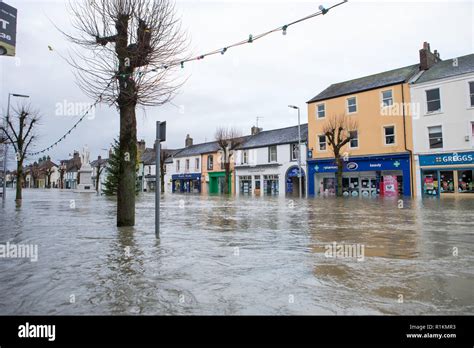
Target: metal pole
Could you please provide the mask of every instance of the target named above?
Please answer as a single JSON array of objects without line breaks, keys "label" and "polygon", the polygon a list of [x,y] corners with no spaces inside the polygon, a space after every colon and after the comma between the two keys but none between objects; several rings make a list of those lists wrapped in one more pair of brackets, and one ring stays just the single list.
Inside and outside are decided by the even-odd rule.
[{"label": "metal pole", "polygon": [[157,121],[156,126],[156,138],[155,143],[156,153],[155,188],[155,232],[156,238],[159,238],[160,228],[160,204],[161,184],[160,151],[161,153],[160,146],[160,121]]},{"label": "metal pole", "polygon": [[298,175],[299,179],[299,197],[302,198],[302,182],[301,175],[302,177],[301,164],[301,139],[300,120],[300,109],[298,106],[298,161],[299,171]]},{"label": "metal pole", "polygon": [[[6,196],[6,180],[7,162],[7,158],[8,146],[6,141],[5,140],[4,149],[4,155],[3,162],[4,160],[3,167],[3,184],[2,197],[2,201],[5,202]],[[11,93],[8,94],[7,114],[6,118],[4,120],[4,125],[6,131],[8,124],[8,122],[7,121],[9,117],[10,103],[10,99]]]}]

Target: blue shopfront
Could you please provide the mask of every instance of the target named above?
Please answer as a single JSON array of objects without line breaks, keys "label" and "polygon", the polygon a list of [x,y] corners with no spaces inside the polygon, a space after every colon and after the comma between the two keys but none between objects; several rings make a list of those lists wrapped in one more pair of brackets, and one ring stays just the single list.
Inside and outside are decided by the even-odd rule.
[{"label": "blue shopfront", "polygon": [[201,193],[201,173],[186,173],[184,174],[178,174],[172,175],[172,192],[193,193]]},{"label": "blue shopfront", "polygon": [[423,155],[418,155],[418,163],[420,178],[417,182],[423,196],[462,195],[474,196],[474,183],[473,179],[474,173],[474,151],[469,151],[465,152],[457,152]]},{"label": "blue shopfront", "polygon": [[[355,197],[358,196],[375,196],[379,195],[392,196],[396,195],[411,196],[410,154],[392,154],[394,155],[374,156],[355,156],[343,162],[343,195]],[[336,179],[337,166],[334,159],[316,159],[314,160],[308,160],[308,194],[318,196],[335,195],[337,182]]]}]

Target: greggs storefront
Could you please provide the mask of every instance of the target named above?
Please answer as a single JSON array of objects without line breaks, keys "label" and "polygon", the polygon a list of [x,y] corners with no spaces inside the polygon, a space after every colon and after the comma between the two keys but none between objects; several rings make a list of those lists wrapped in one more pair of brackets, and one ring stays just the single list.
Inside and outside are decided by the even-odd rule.
[{"label": "greggs storefront", "polygon": [[417,164],[417,189],[421,192],[423,196],[443,196],[460,195],[474,197],[474,186],[473,182],[474,170],[474,151],[467,151],[465,152],[456,152],[437,154],[423,155],[419,155],[415,160]]},{"label": "greggs storefront", "polygon": [[[359,157],[352,157],[348,160],[344,161],[343,172],[343,195],[354,197],[365,197],[381,195],[384,196],[411,196],[410,154],[394,154],[392,155],[379,155]],[[321,196],[335,195],[337,182],[336,177],[337,167],[333,158],[331,159],[320,159],[308,160],[308,192],[310,195]]]}]

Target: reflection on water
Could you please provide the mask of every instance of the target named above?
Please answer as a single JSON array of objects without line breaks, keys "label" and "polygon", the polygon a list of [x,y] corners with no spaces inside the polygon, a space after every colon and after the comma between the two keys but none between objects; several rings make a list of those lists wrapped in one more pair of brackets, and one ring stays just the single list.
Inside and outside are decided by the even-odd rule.
[{"label": "reflection on water", "polygon": [[[132,228],[115,228],[115,207],[113,199],[49,190],[25,190],[23,206],[17,208],[12,200],[0,208],[0,243],[38,244],[38,262],[33,263],[26,259],[0,259],[0,314],[342,314],[474,314],[474,218],[474,199],[430,199],[423,201],[404,200],[402,210],[397,200],[375,198],[298,200],[272,197],[236,198],[172,195],[162,198],[162,217],[161,238],[157,240],[154,234],[154,195],[140,195],[137,200],[137,225]],[[331,243],[364,246],[364,261],[346,257],[327,257],[325,252]],[[76,201],[74,210],[69,206],[72,199]]]}]

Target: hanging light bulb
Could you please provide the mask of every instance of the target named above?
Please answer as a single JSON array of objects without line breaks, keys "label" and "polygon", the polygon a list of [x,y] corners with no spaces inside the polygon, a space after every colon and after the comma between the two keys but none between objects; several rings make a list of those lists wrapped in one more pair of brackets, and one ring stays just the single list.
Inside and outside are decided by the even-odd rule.
[{"label": "hanging light bulb", "polygon": [[252,43],[253,41],[253,36],[250,34],[249,36],[248,43]]},{"label": "hanging light bulb", "polygon": [[287,34],[287,31],[288,25],[284,25],[282,28],[282,34],[285,35]]},{"label": "hanging light bulb", "polygon": [[184,61],[181,61],[181,68],[184,68]]},{"label": "hanging light bulb", "polygon": [[319,9],[322,13],[324,16],[328,11],[322,4],[321,6],[320,4]]},{"label": "hanging light bulb", "polygon": [[225,55],[224,54],[227,50],[227,49],[225,46],[221,51],[221,55]]}]

